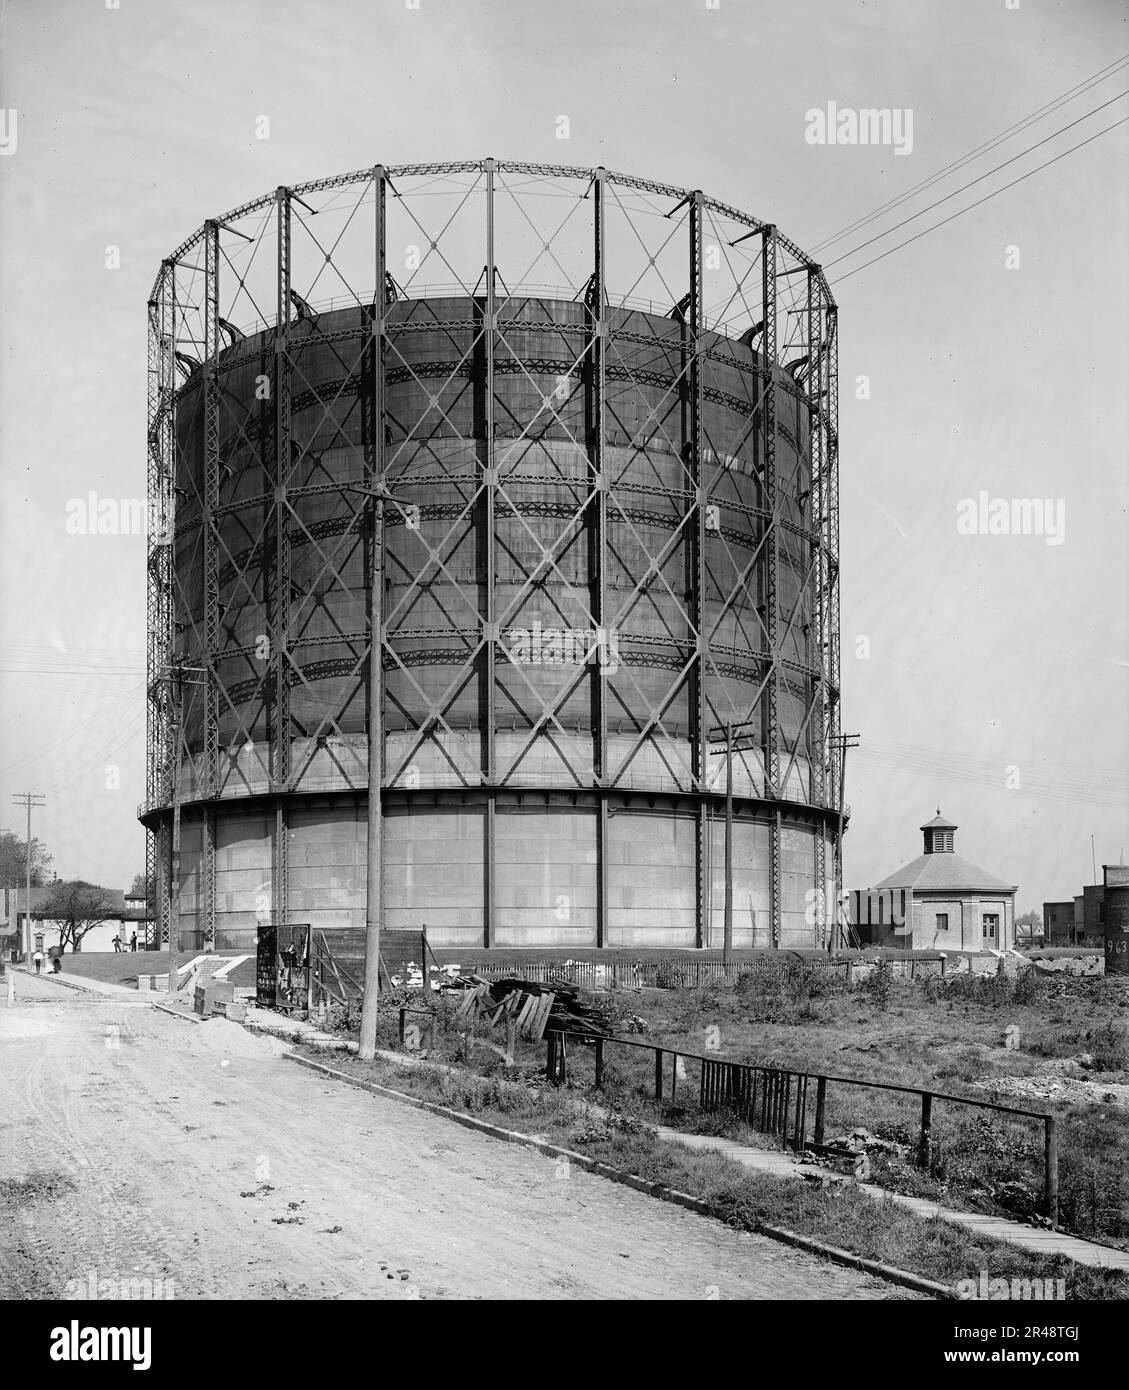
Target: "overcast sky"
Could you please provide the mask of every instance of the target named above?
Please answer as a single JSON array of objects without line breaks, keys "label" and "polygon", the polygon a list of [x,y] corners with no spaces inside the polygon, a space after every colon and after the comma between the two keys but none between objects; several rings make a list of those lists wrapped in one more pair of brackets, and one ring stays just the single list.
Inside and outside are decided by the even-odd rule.
[{"label": "overcast sky", "polygon": [[[145,495],[146,298],[161,259],[203,221],[276,186],[368,165],[487,157],[606,167],[704,191],[769,221],[824,264],[840,306],[843,728],[863,737],[848,766],[847,886],[871,885],[920,851],[918,827],[939,806],[958,824],[957,851],[1019,887],[1018,910],[1076,893],[1091,876],[1091,833],[1099,866],[1129,850],[1129,434],[1127,318],[1129,124],[1116,129],[865,269],[851,270],[1129,115],[1129,77],[1124,66],[927,192],[826,248],[829,238],[1129,54],[1129,23],[1120,0],[890,0],[886,1],[637,0],[418,0],[133,0],[10,0],[2,6],[0,205],[0,710],[0,825],[24,832],[13,792],[47,793],[35,822],[61,873],[123,888],[144,865],[144,836],[134,817],[144,791],[145,539],[66,534],[68,499]],[[912,110],[912,147],[809,144],[805,112],[836,107]],[[1047,498],[1065,509],[1062,536],[960,534],[960,501]],[[836,263],[835,258],[1050,135],[1046,143],[925,216]],[[120,247],[120,269],[106,268],[108,245]]]}]

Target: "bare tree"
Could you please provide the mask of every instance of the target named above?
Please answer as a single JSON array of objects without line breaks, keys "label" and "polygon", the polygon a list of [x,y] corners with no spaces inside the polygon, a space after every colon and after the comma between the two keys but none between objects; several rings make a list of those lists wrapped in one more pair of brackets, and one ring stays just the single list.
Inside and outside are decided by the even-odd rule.
[{"label": "bare tree", "polygon": [[139,873],[134,876],[127,897],[144,898],[147,904],[151,906],[155,901],[155,885],[152,877],[143,873]]},{"label": "bare tree", "polygon": [[81,941],[88,932],[117,911],[106,890],[81,880],[59,881],[54,885],[41,909],[44,919],[58,921],[60,928],[60,946],[64,952],[69,944],[74,953],[81,953]]},{"label": "bare tree", "polygon": [[1021,939],[1030,945],[1037,939],[1043,936],[1041,915],[1033,909],[1015,918],[1017,942]]}]

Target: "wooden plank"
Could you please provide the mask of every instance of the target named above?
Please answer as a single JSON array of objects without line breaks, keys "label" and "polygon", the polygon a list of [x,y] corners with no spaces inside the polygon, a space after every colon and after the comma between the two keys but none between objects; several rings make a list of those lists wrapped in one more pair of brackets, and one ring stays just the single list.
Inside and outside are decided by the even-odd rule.
[{"label": "wooden plank", "polygon": [[539,997],[539,1007],[534,1017],[531,1030],[533,1041],[538,1041],[543,1037],[555,997],[552,993],[547,993]]},{"label": "wooden plank", "polygon": [[526,995],[518,1019],[518,1028],[522,1037],[535,1042],[540,1039],[541,1033],[533,1034],[532,1027],[533,1020],[539,1009],[539,996]]}]

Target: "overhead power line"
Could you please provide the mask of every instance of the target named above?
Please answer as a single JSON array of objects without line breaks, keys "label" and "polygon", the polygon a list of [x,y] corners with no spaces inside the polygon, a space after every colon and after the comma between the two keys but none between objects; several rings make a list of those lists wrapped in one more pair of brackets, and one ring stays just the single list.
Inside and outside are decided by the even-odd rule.
[{"label": "overhead power line", "polygon": [[840,240],[851,232],[864,226],[942,180],[1027,127],[1045,115],[1072,100],[1078,95],[1105,80],[1114,72],[1129,63],[1129,55],[1124,55],[1051,101],[920,182],[905,192],[887,201],[874,210],[844,227],[812,248],[812,252],[818,252]]},{"label": "overhead power line", "polygon": [[1031,170],[911,237],[864,263],[836,277],[836,283],[840,283],[936,230],[1054,164],[1071,153],[1075,152],[1129,121],[1129,117],[1124,117],[1050,159]]},{"label": "overhead power line", "polygon": [[1114,102],[1129,95],[1129,88],[1062,127],[988,171],[889,228],[861,243],[824,265],[825,270],[837,264],[896,231],[995,174],[1082,122]]}]

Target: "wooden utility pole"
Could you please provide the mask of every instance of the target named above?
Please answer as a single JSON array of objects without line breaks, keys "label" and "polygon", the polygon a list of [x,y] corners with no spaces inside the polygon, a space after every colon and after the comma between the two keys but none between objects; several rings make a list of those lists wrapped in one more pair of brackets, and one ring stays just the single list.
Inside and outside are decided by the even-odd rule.
[{"label": "wooden utility pole", "polygon": [[[832,921],[828,944],[829,954],[833,955],[838,946],[839,928],[839,914],[843,891],[842,846],[844,826],[845,766],[847,749],[860,745],[860,735],[856,733],[838,735],[838,740],[840,755],[839,780],[837,808],[838,812],[835,851],[835,901],[832,912]],[[821,891],[825,891],[825,886],[821,885]]]},{"label": "wooden utility pole", "polygon": [[[176,991],[177,975],[176,957],[179,949],[179,899],[180,877],[181,801],[181,770],[184,729],[183,689],[186,672],[191,671],[199,675],[205,675],[204,668],[188,666],[175,661],[167,667],[165,677],[169,685],[170,717],[170,736],[173,748],[172,765],[172,829],[169,871],[168,973],[167,993],[171,996]],[[206,680],[193,680],[190,684],[205,684]]]},{"label": "wooden utility pole", "polygon": [[168,941],[168,976],[167,991],[171,999],[176,990],[178,980],[177,959],[179,944],[179,908],[181,809],[180,783],[183,712],[182,671],[175,667],[170,674],[171,731],[173,746],[172,827],[170,863]]},{"label": "wooden utility pole", "polygon": [[380,979],[380,938],[382,915],[382,812],[383,748],[383,576],[384,502],[391,495],[381,481],[375,489],[353,487],[372,500],[372,532],[369,607],[370,645],[368,681],[368,798],[365,961],[358,1056],[362,1060],[373,1060],[375,1055]]},{"label": "wooden utility pole", "polygon": [[733,942],[733,862],[732,843],[733,821],[733,726],[731,722],[725,725],[726,747],[726,791],[724,845],[724,871],[725,875],[724,894],[723,962],[727,964],[731,961]]},{"label": "wooden utility pole", "polygon": [[[13,799],[26,807],[27,818],[26,822],[25,871],[25,919],[27,934],[27,953],[31,953],[31,877],[32,851],[31,814],[33,806],[41,806],[45,804],[45,797],[39,794],[25,792],[13,795]],[[21,955],[26,954],[21,949]]]}]

